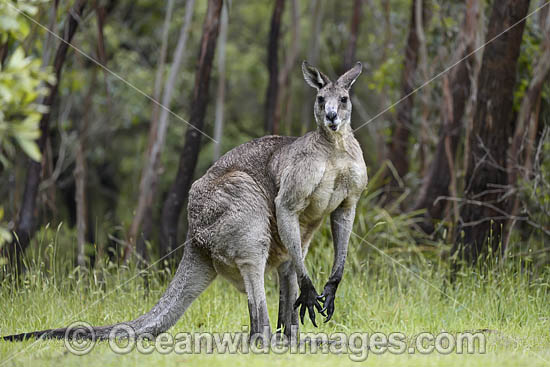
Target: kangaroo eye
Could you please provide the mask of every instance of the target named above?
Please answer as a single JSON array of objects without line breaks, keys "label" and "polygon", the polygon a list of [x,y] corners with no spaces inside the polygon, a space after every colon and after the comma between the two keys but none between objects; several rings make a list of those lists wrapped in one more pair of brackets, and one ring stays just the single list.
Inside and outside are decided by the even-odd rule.
[{"label": "kangaroo eye", "polygon": [[318,96],[317,99],[319,104],[325,103],[324,102],[325,100],[323,96]]},{"label": "kangaroo eye", "polygon": [[346,96],[342,97],[341,97],[340,101],[342,102],[340,103],[347,103],[348,99],[348,97],[344,97]]}]

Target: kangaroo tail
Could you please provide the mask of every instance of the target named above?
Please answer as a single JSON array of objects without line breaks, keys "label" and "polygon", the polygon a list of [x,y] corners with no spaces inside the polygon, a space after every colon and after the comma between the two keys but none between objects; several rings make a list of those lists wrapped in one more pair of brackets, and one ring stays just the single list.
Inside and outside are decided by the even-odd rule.
[{"label": "kangaroo tail", "polygon": [[216,276],[210,257],[205,254],[190,241],[186,245],[183,256],[175,275],[163,295],[154,307],[147,313],[131,321],[106,326],[92,327],[81,326],[37,331],[0,337],[4,341],[20,341],[32,338],[63,339],[67,337],[71,338],[92,339],[98,340],[111,338],[120,334],[111,335],[113,329],[117,328],[126,335],[128,326],[132,329],[135,337],[146,334],[156,336],[172,327],[191,304],[208,286]]}]

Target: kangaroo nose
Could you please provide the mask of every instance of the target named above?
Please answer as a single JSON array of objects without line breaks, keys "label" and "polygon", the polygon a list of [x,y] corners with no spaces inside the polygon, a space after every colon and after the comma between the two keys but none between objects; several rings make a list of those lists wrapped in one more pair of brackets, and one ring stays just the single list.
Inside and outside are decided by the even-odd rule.
[{"label": "kangaroo nose", "polygon": [[326,117],[329,121],[333,122],[337,115],[338,114],[334,111],[330,111],[326,114]]}]

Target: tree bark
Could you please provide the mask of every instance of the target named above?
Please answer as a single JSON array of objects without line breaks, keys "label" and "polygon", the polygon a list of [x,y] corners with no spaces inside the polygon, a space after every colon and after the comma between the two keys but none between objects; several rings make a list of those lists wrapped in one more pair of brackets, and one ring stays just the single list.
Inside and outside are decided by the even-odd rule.
[{"label": "tree bark", "polygon": [[221,144],[223,128],[224,116],[225,90],[225,50],[227,38],[228,16],[227,4],[226,3],[222,10],[220,30],[220,35],[218,49],[219,47],[218,56],[218,84],[216,102],[216,113],[215,118],[214,139],[216,142],[214,147],[213,160],[214,162],[218,160],[221,154]]},{"label": "tree bark", "polygon": [[[116,1],[111,0],[108,4],[105,5],[100,2],[95,2],[95,8],[97,24],[97,52],[99,61],[103,65],[107,65],[107,55],[105,45],[105,39],[104,32],[105,20],[108,14],[112,11]],[[108,83],[108,74],[107,70],[103,69],[103,75],[105,92],[107,97],[108,108],[110,109],[112,107],[111,100],[109,92]]]},{"label": "tree bark", "polygon": [[[281,121],[282,116],[285,116],[286,126],[286,134],[292,135],[291,131],[292,127],[291,120],[292,107],[291,88],[292,81],[290,77],[292,71],[296,63],[299,50],[300,40],[300,22],[299,5],[297,0],[290,0],[291,8],[291,43],[290,48],[287,52],[284,65],[279,75],[279,84],[277,100],[278,105],[276,109],[276,121]],[[278,122],[278,133],[281,133],[280,125]],[[283,105],[285,109],[283,112]]]},{"label": "tree bark", "polygon": [[[431,110],[429,105],[431,90],[431,85],[427,84],[419,93],[420,104],[419,105],[419,129],[420,131],[418,135],[419,149],[419,155],[418,159],[419,163],[419,173],[424,176],[426,172],[426,158],[429,146],[430,136],[432,130],[431,126],[428,122]],[[425,26],[423,21],[424,5],[422,1],[417,1],[415,5],[415,11],[416,29],[419,46],[418,64],[419,74],[422,80],[429,80],[429,73],[427,43],[424,30]]]},{"label": "tree bark", "polygon": [[[470,138],[470,155],[465,181],[466,186],[460,214],[461,220],[458,233],[452,251],[458,261],[462,259],[469,263],[475,263],[479,256],[490,251],[495,252],[505,250],[501,240],[506,222],[507,201],[502,195],[507,182],[506,159],[508,148],[508,140],[513,135],[513,96],[516,79],[516,70],[525,22],[520,22],[526,15],[529,7],[529,0],[502,0],[493,2],[492,11],[488,29],[487,39],[492,41],[485,49],[479,76],[479,93],[473,123],[473,128]],[[520,23],[501,35],[506,30],[518,22]]]},{"label": "tree bark", "polygon": [[310,47],[308,51],[308,61],[313,65],[317,65],[319,60],[319,37],[322,30],[323,11],[325,0],[312,0],[310,7],[314,9],[312,9],[312,25],[310,37],[309,42]]},{"label": "tree bark", "polygon": [[353,65],[355,61],[360,22],[361,20],[362,4],[363,0],[354,0],[353,8],[352,19],[350,27],[350,35],[347,47],[345,53],[342,73],[350,69]]},{"label": "tree bark", "polygon": [[75,189],[76,217],[77,239],[77,264],[82,268],[86,268],[86,260],[85,247],[87,236],[88,213],[87,198],[87,181],[88,171],[86,157],[87,136],[92,104],[93,95],[96,84],[96,70],[92,71],[92,78],[84,104],[82,120],[77,129],[78,133],[77,144],[75,158],[75,168],[73,173],[75,181]]},{"label": "tree bark", "polygon": [[[432,219],[441,219],[444,213],[446,202],[442,200],[436,203],[438,197],[448,196],[452,177],[451,166],[455,157],[462,130],[462,122],[472,85],[472,79],[476,61],[475,57],[471,56],[458,64],[451,74],[449,83],[451,88],[450,103],[445,105],[439,137],[438,144],[426,178],[423,183],[418,200],[414,206],[414,210],[426,209],[422,228],[430,234],[434,230]],[[479,0],[467,0],[462,36],[456,54],[456,59],[460,60],[473,52],[475,48],[476,32],[479,22]],[[447,155],[447,149],[451,157],[451,161]]]},{"label": "tree bark", "polygon": [[179,217],[190,188],[200,149],[201,135],[200,131],[204,125],[204,120],[208,99],[208,91],[212,66],[220,23],[223,0],[209,0],[207,13],[203,26],[203,32],[200,45],[200,50],[193,94],[191,98],[191,105],[190,124],[194,126],[187,129],[185,141],[180,157],[177,175],[165,201],[162,212],[161,241],[165,243],[171,251],[176,247]]},{"label": "tree bark", "polygon": [[[414,101],[414,95],[411,95],[396,106],[397,114],[395,124],[392,131],[392,139],[388,148],[388,157],[394,166],[399,177],[403,177],[409,171],[408,151],[408,142],[412,125],[412,112]],[[410,94],[414,89],[415,85],[414,80],[418,64],[419,48],[419,42],[416,23],[416,5],[417,1],[423,1],[422,5],[424,20],[427,16],[426,0],[413,0],[411,7],[409,27],[405,50],[404,64],[401,82],[401,96],[402,98]],[[395,187],[397,182],[393,179],[391,186]]]},{"label": "tree bark", "polygon": [[[547,7],[541,16],[541,27],[543,35],[542,50],[533,72],[533,76],[523,98],[516,122],[515,129],[508,157],[508,182],[511,186],[515,187],[520,176],[527,178],[529,177],[532,165],[531,161],[532,149],[534,145],[534,139],[529,139],[529,135],[532,135],[531,127],[537,123],[536,112],[537,108],[540,103],[542,88],[550,73],[550,12]],[[517,216],[519,209],[520,201],[518,196],[515,193],[510,201],[509,213],[513,217]],[[509,241],[514,221],[513,219],[509,219],[507,223],[507,233],[505,243],[507,245]]]},{"label": "tree bark", "polygon": [[[324,0],[311,0],[310,9],[312,17],[311,22],[311,28],[309,38],[308,62],[313,65],[318,65],[319,57],[319,35],[322,29],[323,12]],[[302,128],[299,135],[301,135],[310,130],[312,126],[316,126],[312,116],[312,107],[309,103],[304,103],[302,109],[302,119],[301,124]],[[304,88],[303,87],[304,92],[303,97],[305,101],[308,98],[310,91]]]},{"label": "tree bark", "polygon": [[[181,28],[173,60],[168,78],[164,86],[161,103],[164,107],[158,114],[159,105],[155,104],[152,117],[152,123],[149,135],[149,147],[140,182],[140,188],[137,207],[130,229],[128,246],[134,246],[137,240],[140,248],[144,249],[144,241],[149,239],[152,226],[152,220],[153,212],[152,207],[154,198],[156,191],[160,157],[164,146],[169,119],[169,109],[171,104],[176,78],[179,72],[184,58],[189,31],[191,25],[195,0],[187,0],[185,12],[185,18]],[[162,242],[159,245],[160,255],[163,256],[168,250],[167,244]],[[162,73],[157,73],[158,94],[160,94]],[[138,235],[142,221],[145,221],[144,229],[142,237]],[[159,60],[159,68],[162,67],[163,62]],[[124,252],[127,257],[126,253],[132,250],[130,248]],[[167,13],[170,8],[168,6]]]},{"label": "tree bark", "polygon": [[272,16],[269,36],[267,58],[267,63],[269,78],[265,101],[264,130],[269,134],[277,134],[278,132],[277,108],[278,104],[279,72],[278,54],[280,34],[281,22],[283,12],[285,3],[285,0],[275,0],[275,4]]},{"label": "tree bark", "polygon": [[[29,161],[22,202],[14,231],[17,237],[10,243],[6,246],[11,263],[16,266],[16,270],[20,270],[20,264],[21,257],[28,246],[35,231],[35,219],[36,203],[39,185],[41,181],[41,176],[42,166],[41,162]],[[62,69],[65,62],[69,46],[66,42],[70,43],[78,27],[78,20],[82,15],[86,4],[86,0],[76,0],[71,11],[67,15],[67,19],[62,37],[65,42],[60,42],[56,52],[53,68],[56,76],[56,81],[48,85],[49,92],[42,104],[48,107],[48,112],[44,113],[40,121],[40,127],[41,135],[37,142],[41,152],[44,153],[48,136],[51,108],[57,95],[59,82],[61,78]]]}]

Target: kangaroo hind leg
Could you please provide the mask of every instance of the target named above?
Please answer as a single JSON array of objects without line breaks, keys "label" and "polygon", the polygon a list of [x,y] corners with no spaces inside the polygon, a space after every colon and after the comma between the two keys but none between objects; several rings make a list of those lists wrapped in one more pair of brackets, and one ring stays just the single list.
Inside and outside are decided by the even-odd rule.
[{"label": "kangaroo hind leg", "polygon": [[257,336],[263,338],[263,341],[269,343],[271,338],[271,332],[264,285],[265,261],[259,264],[255,263],[247,262],[243,264],[239,264],[239,269],[241,273],[244,283],[248,299],[248,303],[250,318],[250,333],[251,337]]}]

